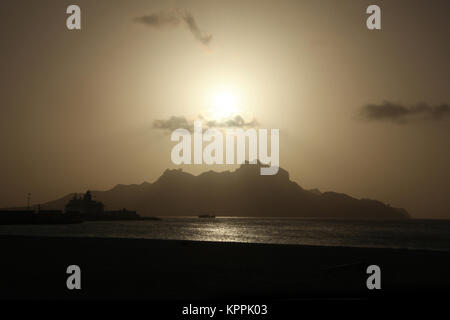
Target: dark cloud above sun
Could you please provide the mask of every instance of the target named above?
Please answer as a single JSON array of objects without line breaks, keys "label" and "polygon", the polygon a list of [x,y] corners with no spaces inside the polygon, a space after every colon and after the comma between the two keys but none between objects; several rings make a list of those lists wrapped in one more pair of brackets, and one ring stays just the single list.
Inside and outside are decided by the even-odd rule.
[{"label": "dark cloud above sun", "polygon": [[188,11],[183,9],[176,9],[168,11],[162,11],[145,15],[139,16],[134,19],[135,22],[149,27],[154,29],[161,30],[166,28],[175,27],[184,24],[194,37],[198,41],[203,45],[208,46],[212,39],[212,34],[203,32],[199,27],[196,20],[192,14]]}]

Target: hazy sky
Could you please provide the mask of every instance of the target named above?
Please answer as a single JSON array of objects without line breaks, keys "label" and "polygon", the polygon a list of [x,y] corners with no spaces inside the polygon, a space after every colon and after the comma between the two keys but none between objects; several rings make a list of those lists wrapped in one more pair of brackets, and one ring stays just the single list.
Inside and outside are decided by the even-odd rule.
[{"label": "hazy sky", "polygon": [[[448,110],[450,102],[450,1],[436,1],[338,1],[190,0],[174,1],[1,1],[0,8],[0,32],[2,43],[0,54],[0,130],[1,156],[0,207],[25,205],[27,192],[32,192],[32,203],[49,201],[73,192],[108,189],[119,183],[126,184],[155,181],[166,168],[175,168],[170,159],[170,150],[174,144],[166,132],[153,128],[154,121],[176,116],[191,119],[200,116],[218,117],[216,105],[232,99],[233,109],[248,121],[256,119],[262,128],[280,128],[280,163],[302,187],[347,193],[356,197],[374,198],[406,209],[416,218],[450,218],[450,116]],[[366,7],[371,4],[379,4],[382,11],[382,31],[369,31],[366,27]],[[82,31],[69,31],[66,27],[66,6],[78,3],[82,13]],[[184,168],[194,173],[212,169],[209,165]],[[212,167],[216,170],[230,169],[226,167]]]}]

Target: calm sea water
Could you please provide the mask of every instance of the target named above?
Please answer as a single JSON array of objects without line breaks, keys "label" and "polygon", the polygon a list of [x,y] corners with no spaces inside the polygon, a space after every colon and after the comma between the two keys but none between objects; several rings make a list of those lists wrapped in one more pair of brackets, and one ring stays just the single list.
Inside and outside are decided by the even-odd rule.
[{"label": "calm sea water", "polygon": [[168,218],[160,221],[89,222],[72,225],[46,225],[0,226],[0,234],[11,235],[67,236],[76,237],[106,237],[129,238],[162,239],[264,243],[337,246],[382,247],[440,250],[450,251],[450,220],[420,220],[398,221],[361,221],[310,219],[249,218],[222,218],[210,219],[188,218]]}]

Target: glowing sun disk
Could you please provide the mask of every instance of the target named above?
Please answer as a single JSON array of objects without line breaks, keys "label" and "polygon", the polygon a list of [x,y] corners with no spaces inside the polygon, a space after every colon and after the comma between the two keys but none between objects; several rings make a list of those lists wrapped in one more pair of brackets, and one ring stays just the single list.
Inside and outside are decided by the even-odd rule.
[{"label": "glowing sun disk", "polygon": [[212,101],[211,112],[212,116],[216,119],[220,119],[227,118],[233,115],[238,113],[237,98],[232,92],[226,91],[221,91],[212,96]]}]

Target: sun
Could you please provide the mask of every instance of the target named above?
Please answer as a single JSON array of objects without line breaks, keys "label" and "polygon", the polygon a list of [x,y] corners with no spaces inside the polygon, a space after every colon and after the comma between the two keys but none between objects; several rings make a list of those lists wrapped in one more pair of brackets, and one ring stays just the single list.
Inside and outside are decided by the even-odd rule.
[{"label": "sun", "polygon": [[211,98],[210,109],[210,113],[213,118],[218,120],[221,119],[228,118],[239,113],[238,102],[238,96],[234,92],[226,90],[221,90],[214,93]]}]

